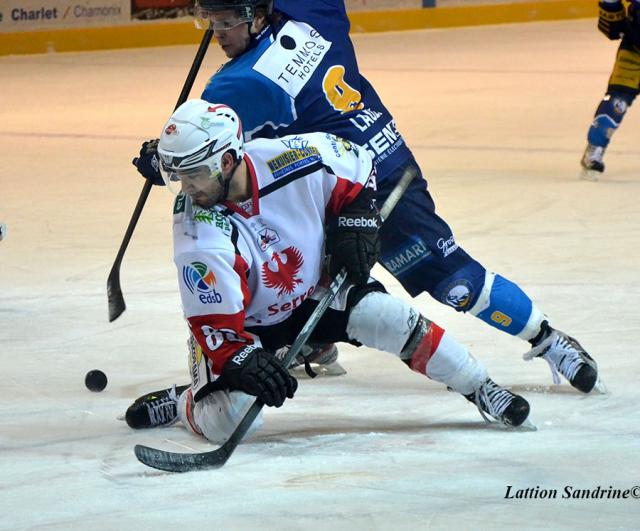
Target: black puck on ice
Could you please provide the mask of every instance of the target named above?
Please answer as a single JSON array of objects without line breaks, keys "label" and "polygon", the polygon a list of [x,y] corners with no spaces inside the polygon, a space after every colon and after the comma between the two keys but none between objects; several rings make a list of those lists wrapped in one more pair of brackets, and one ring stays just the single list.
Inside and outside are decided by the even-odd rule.
[{"label": "black puck on ice", "polygon": [[91,370],[86,374],[85,381],[85,385],[90,391],[97,392],[104,390],[107,384],[107,377],[103,371],[97,370]]}]

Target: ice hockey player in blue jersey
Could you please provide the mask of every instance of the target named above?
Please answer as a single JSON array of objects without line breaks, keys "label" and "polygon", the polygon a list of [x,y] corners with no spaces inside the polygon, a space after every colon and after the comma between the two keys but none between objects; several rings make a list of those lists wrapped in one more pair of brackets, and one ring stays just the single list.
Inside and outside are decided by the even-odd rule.
[{"label": "ice hockey player in blue jersey", "polygon": [[[468,312],[495,328],[529,342],[532,346],[523,358],[543,357],[551,367],[555,383],[560,383],[560,373],[578,390],[588,394],[596,385],[598,377],[597,364],[575,339],[550,326],[547,317],[515,283],[486,269],[459,245],[447,223],[436,214],[434,202],[412,154],[396,127],[395,121],[370,83],[360,74],[353,45],[349,37],[349,24],[343,0],[304,1],[290,0],[220,0],[200,0],[196,5],[196,18],[202,26],[213,28],[216,39],[229,59],[210,79],[202,95],[203,100],[228,104],[240,114],[247,140],[319,131],[329,132],[365,147],[375,161],[378,177],[378,201],[382,204],[407,168],[416,168],[417,176],[381,230],[381,263],[413,297],[424,292],[460,312]],[[153,144],[144,144],[136,166],[144,176],[159,184],[161,180],[152,163],[157,155]]]},{"label": "ice hockey player in blue jersey", "polygon": [[619,0],[604,0],[599,3],[600,13],[597,28],[610,40],[621,40],[616,56],[614,67],[609,79],[606,93],[596,110],[594,118],[588,132],[588,142],[581,163],[583,169],[582,176],[596,181],[605,169],[603,157],[613,134],[617,130],[629,108],[640,91],[640,0],[632,0],[625,5]]}]

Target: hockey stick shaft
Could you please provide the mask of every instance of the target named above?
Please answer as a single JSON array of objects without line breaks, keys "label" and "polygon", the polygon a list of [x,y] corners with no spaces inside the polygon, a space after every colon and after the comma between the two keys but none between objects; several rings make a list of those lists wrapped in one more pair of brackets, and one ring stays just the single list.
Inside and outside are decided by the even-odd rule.
[{"label": "hockey stick shaft", "polygon": [[[120,269],[123,258],[152,187],[152,182],[146,179],[133,212],[120,247],[108,277],[107,286],[109,321],[114,321],[125,311],[126,307],[120,284]],[[205,32],[174,109],[186,101],[192,88],[201,65],[205,56],[214,31],[208,28]]]},{"label": "hockey stick shaft", "polygon": [[[227,441],[217,449],[209,452],[190,454],[169,452],[137,444],[134,449],[135,454],[139,461],[148,466],[162,470],[174,472],[184,472],[222,467],[226,462],[244,437],[264,406],[262,400],[256,399]],[[336,296],[346,279],[346,272],[343,268],[330,285],[327,292],[319,302],[301,330],[283,360],[283,364],[288,367],[306,342],[319,322],[324,313]],[[416,175],[418,170],[412,165],[405,171],[385,202],[380,212],[383,221],[389,216]]]}]

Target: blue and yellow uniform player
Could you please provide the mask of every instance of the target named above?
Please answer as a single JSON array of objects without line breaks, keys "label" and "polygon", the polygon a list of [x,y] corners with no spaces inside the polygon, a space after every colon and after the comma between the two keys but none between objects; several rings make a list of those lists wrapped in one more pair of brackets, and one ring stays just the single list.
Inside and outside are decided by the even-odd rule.
[{"label": "blue and yellow uniform player", "polygon": [[[524,358],[543,357],[550,363],[556,384],[560,382],[559,373],[581,392],[589,393],[597,383],[597,365],[576,340],[550,326],[546,316],[516,284],[501,275],[490,272],[459,245],[447,223],[437,215],[433,198],[411,152],[397,128],[394,119],[372,86],[360,73],[353,45],[349,37],[349,22],[343,1],[255,0],[201,0],[195,5],[198,24],[215,29],[213,34],[229,59],[210,79],[202,95],[204,100],[230,105],[241,117],[246,140],[258,137],[274,137],[323,130],[367,148],[377,165],[378,201],[382,204],[407,168],[414,168],[418,174],[381,230],[381,263],[398,280],[411,296],[426,292],[436,299],[460,312],[468,312],[496,329],[530,342],[533,347]],[[147,145],[141,151],[138,168],[147,178],[154,178],[148,159],[156,154]]]},{"label": "blue and yellow uniform player", "polygon": [[597,180],[605,169],[603,158],[612,136],[621,123],[627,111],[640,91],[640,0],[623,1],[619,0],[604,0],[599,3],[600,12],[598,23],[599,30],[611,40],[621,40],[605,96],[598,106],[591,126],[588,132],[588,143],[581,161],[584,177]]}]

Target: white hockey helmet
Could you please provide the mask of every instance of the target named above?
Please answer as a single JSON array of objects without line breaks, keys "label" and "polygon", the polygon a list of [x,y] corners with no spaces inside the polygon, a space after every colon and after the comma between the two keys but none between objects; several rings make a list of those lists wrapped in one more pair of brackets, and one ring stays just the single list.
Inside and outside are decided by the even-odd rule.
[{"label": "white hockey helmet", "polygon": [[174,112],[163,128],[158,147],[161,173],[165,183],[171,190],[171,183],[180,181],[180,172],[205,166],[209,168],[210,177],[220,179],[221,171],[221,159],[226,152],[232,151],[237,162],[243,157],[243,135],[241,121],[235,111],[226,105],[212,103],[199,99],[192,99],[180,105]]}]

